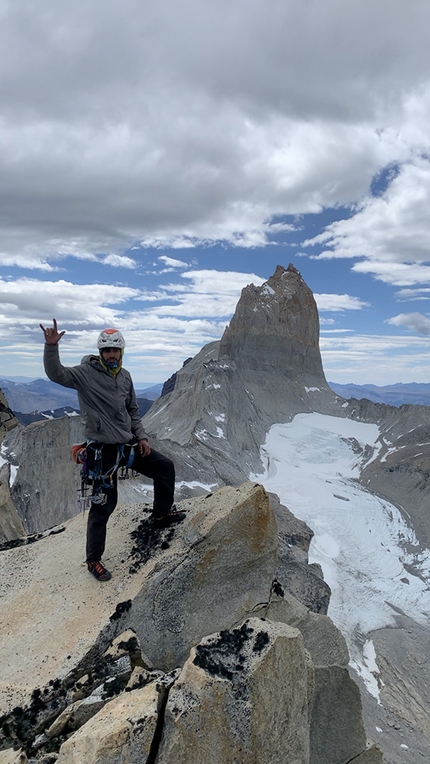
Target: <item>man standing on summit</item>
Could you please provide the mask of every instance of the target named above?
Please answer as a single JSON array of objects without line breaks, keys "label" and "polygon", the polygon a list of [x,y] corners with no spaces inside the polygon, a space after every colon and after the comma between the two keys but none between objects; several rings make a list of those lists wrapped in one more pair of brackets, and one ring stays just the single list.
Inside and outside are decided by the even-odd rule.
[{"label": "man standing on summit", "polygon": [[78,366],[66,367],[60,363],[58,343],[66,331],[59,332],[54,318],[52,328],[40,325],[45,337],[44,364],[46,373],[49,379],[63,386],[76,389],[85,425],[87,466],[94,485],[87,527],[86,561],[89,571],[100,581],[107,581],[112,577],[101,561],[105,547],[107,522],[117,503],[117,469],[125,465],[154,480],[153,523],[161,527],[184,519],[185,513],[177,511],[173,504],[175,473],[173,461],[151,449],[142,426],[132,380],[129,372],[122,367],[125,342],[122,333],[115,329],[105,329],[100,333],[97,343],[99,355],[86,355]]}]

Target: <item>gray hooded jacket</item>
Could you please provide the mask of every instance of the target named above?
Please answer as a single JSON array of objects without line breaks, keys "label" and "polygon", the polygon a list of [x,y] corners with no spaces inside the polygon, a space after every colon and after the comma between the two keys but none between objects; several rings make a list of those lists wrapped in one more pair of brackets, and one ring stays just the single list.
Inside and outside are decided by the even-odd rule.
[{"label": "gray hooded jacket", "polygon": [[102,367],[98,356],[86,355],[78,366],[64,367],[60,362],[58,345],[45,344],[44,357],[45,372],[50,380],[64,386],[77,390],[81,413],[83,415],[86,438],[108,444],[116,443],[125,444],[134,439],[140,440],[146,437],[142,426],[133,383],[129,372],[122,368],[115,377]]}]

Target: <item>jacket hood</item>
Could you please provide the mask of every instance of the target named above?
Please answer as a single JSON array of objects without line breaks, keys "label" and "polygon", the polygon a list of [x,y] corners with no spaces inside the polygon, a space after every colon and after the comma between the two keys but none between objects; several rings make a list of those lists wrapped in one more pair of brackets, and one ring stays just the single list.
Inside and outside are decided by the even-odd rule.
[{"label": "jacket hood", "polygon": [[94,367],[98,368],[102,371],[105,371],[102,366],[100,362],[100,359],[98,355],[89,354],[84,356],[81,360],[81,364],[89,364]]}]

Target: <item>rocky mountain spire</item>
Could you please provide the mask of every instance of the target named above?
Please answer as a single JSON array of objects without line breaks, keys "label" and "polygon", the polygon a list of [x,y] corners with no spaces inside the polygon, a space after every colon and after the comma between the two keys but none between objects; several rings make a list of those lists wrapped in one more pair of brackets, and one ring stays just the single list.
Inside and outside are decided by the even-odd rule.
[{"label": "rocky mountain spire", "polygon": [[[248,285],[243,290],[234,315],[221,340],[207,345],[177,373],[173,391],[157,402],[144,417],[143,424],[150,437],[160,443],[160,450],[169,452],[186,473],[195,474],[197,469],[207,480],[214,479],[231,483],[243,479],[260,467],[259,450],[271,425],[289,421],[296,413],[314,411],[343,415],[339,400],[328,386],[324,375],[319,348],[319,324],[317,308],[311,291],[295,268],[291,265],[286,269],[279,265],[275,273],[262,286]],[[187,449],[186,460],[182,457],[184,445]]]},{"label": "rocky mountain spire", "polygon": [[309,376],[320,385],[326,386],[319,348],[319,320],[317,308],[313,295],[296,268],[291,264],[286,269],[278,265],[274,274],[262,286],[248,285],[243,290],[234,315],[221,340],[219,355],[234,360],[238,367],[267,373],[281,373],[284,377],[296,380],[300,375]]}]

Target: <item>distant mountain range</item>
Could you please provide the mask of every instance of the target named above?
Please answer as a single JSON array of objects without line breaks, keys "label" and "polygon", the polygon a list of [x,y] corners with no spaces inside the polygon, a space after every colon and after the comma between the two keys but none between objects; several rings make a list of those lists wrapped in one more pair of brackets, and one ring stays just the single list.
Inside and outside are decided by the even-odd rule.
[{"label": "distant mountain range", "polygon": [[[57,418],[61,416],[69,416],[79,412],[78,400],[76,391],[59,385],[43,378],[34,379],[22,377],[0,378],[0,387],[3,391],[11,408],[22,425],[45,418]],[[384,386],[370,384],[360,385],[329,382],[329,386],[335,393],[343,398],[367,399],[374,402],[389,404],[397,407],[403,404],[430,405],[430,383],[400,383]],[[163,384],[139,383],[135,385],[141,417],[147,412],[153,402],[160,397]]]},{"label": "distant mountain range", "polygon": [[[14,412],[20,424],[25,426],[33,422],[40,421],[44,419],[55,419],[67,416],[80,416],[80,411],[78,407],[65,406],[54,409],[49,409],[40,412],[36,411],[30,413]],[[152,405],[154,401],[144,398],[137,397],[137,401],[141,418],[145,415]]]},{"label": "distant mountain range", "polygon": [[[75,390],[61,386],[46,379],[36,379],[23,383],[15,382],[7,378],[0,378],[0,386],[10,407],[15,414],[19,422],[24,425],[47,418],[56,418],[80,414],[77,394]],[[140,415],[143,416],[161,393],[162,384],[142,389],[136,386],[136,392]]]},{"label": "distant mountain range", "polygon": [[328,384],[335,393],[346,399],[354,398],[358,399],[366,399],[378,403],[383,403],[398,407],[403,404],[430,405],[430,383],[400,383],[384,386],[380,386],[369,384],[364,385],[348,384],[341,384],[330,382]]}]

